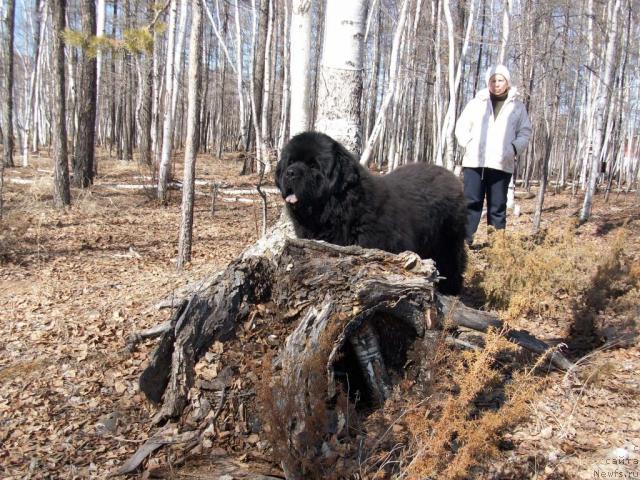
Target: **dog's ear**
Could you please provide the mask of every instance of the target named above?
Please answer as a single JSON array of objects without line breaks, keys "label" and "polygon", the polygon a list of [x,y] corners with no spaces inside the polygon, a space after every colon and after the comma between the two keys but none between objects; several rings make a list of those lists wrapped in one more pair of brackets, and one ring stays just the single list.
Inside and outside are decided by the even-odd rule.
[{"label": "dog's ear", "polygon": [[356,158],[342,145],[338,142],[334,140],[332,147],[332,153],[334,162],[332,174],[330,177],[331,187],[340,191],[343,191],[358,183],[360,179],[359,165]]}]

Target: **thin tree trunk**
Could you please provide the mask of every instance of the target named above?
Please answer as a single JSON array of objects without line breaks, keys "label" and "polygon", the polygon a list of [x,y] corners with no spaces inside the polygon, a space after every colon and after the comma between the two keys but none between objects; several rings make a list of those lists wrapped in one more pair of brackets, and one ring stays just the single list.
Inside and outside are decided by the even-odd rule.
[{"label": "thin tree trunk", "polygon": [[[96,93],[96,132],[98,132],[98,136],[97,141],[104,141],[104,138],[100,139],[99,136],[101,129],[102,120],[101,115],[101,108],[100,104],[101,100],[100,95],[100,89],[103,79],[102,73],[103,61],[103,53],[100,48],[96,55],[96,83],[95,87]],[[106,20],[106,0],[97,0],[96,21],[96,36],[100,37],[104,36]],[[94,164],[96,163],[94,158]]]},{"label": "thin tree trunk", "polygon": [[[78,61],[76,49],[65,49],[68,71],[67,80],[67,99],[66,97],[67,127],[68,137],[70,141],[68,147],[68,154],[73,164],[75,157],[74,153],[77,139],[76,135],[78,119],[77,102],[77,95],[76,74],[78,71]],[[69,15],[69,11],[67,8],[67,18]]]},{"label": "thin tree trunk", "polygon": [[[151,47],[151,51],[147,51],[142,54],[141,65],[140,108],[138,112],[138,116],[140,128],[140,146],[139,151],[140,155],[139,160],[141,164],[148,165],[152,165],[152,122],[153,100],[153,62],[156,46],[154,41]],[[147,7],[147,19],[151,21],[154,17],[154,11],[153,4],[149,3]]]},{"label": "thin tree trunk", "polygon": [[[220,91],[216,116],[218,120],[216,123],[217,127],[216,136],[216,152],[217,158],[222,158],[224,138],[225,110],[225,104],[224,100],[225,96],[226,72],[227,63],[222,58],[219,50],[218,54],[220,74]],[[222,32],[223,37],[225,37],[227,32],[227,23],[226,2],[224,5],[224,15],[225,19],[223,23]],[[223,48],[223,44],[218,41],[220,50]]]},{"label": "thin tree trunk", "polygon": [[30,80],[28,96],[28,103],[26,108],[27,117],[25,123],[23,138],[23,159],[22,163],[23,167],[27,167],[29,163],[29,149],[30,137],[34,124],[35,110],[34,112],[36,88],[38,80],[42,35],[41,31],[46,23],[42,21],[42,16],[43,6],[39,0],[34,0],[34,52],[33,69]]},{"label": "thin tree trunk", "polygon": [[260,127],[262,143],[260,150],[262,155],[259,158],[263,172],[268,174],[271,170],[269,136],[269,125],[270,121],[269,106],[271,98],[272,68],[272,63],[271,59],[272,51],[271,45],[274,34],[274,0],[269,0],[268,5],[267,28],[267,33],[265,42],[264,57],[261,61],[264,61],[262,107],[260,111]]},{"label": "thin tree trunk", "polygon": [[[285,143],[290,135],[291,97],[290,79],[291,49],[291,43],[290,39],[291,31],[289,9],[287,0],[282,1],[284,11],[283,34],[283,48],[282,97],[280,117],[280,129],[277,150],[278,159]],[[309,103],[305,101],[307,108],[307,121],[306,128],[308,128]],[[308,86],[309,82],[307,78],[307,96],[309,93]],[[308,62],[306,67],[308,72],[309,65]],[[309,34],[310,32],[310,23],[309,25]]]},{"label": "thin tree trunk", "polygon": [[380,134],[383,122],[386,121],[385,114],[396,92],[397,78],[399,71],[399,59],[401,47],[401,42],[409,4],[409,0],[403,0],[402,7],[393,40],[389,72],[389,84],[385,93],[380,110],[378,112],[375,124],[372,130],[361,158],[360,163],[365,166],[369,164],[375,144]]},{"label": "thin tree trunk", "polygon": [[5,15],[3,19],[5,36],[2,43],[2,46],[5,69],[3,76],[4,87],[2,104],[3,130],[3,164],[7,167],[14,167],[13,152],[14,139],[13,136],[13,110],[14,100],[13,95],[14,73],[14,36],[15,14],[15,4],[14,0],[6,0],[5,11]]},{"label": "thin tree trunk", "polygon": [[512,6],[512,0],[506,0],[506,8],[503,8],[503,17],[501,37],[501,42],[499,54],[498,59],[498,64],[504,64],[506,59],[507,51],[509,43],[510,33],[510,21]]},{"label": "thin tree trunk", "polygon": [[[109,115],[110,119],[109,140],[109,155],[111,156],[113,147],[117,144],[117,130],[116,126],[117,120],[117,97],[118,99],[116,83],[116,57],[115,52],[111,51],[111,97],[109,100],[109,108],[110,110]],[[112,38],[116,38],[118,18],[118,0],[114,0],[113,7],[113,14],[111,34]]]},{"label": "thin tree trunk", "polygon": [[173,138],[173,127],[172,102],[173,92],[177,87],[175,72],[174,58],[176,27],[176,20],[178,4],[178,0],[172,0],[169,14],[167,54],[166,52],[167,63],[165,70],[165,95],[163,129],[162,140],[162,150],[159,168],[158,185],[157,197],[163,202],[167,202],[167,189],[171,173],[171,154]]},{"label": "thin tree trunk", "polygon": [[[268,17],[270,0],[252,0],[253,24],[253,42],[254,48],[252,62],[251,78],[252,82],[252,111],[253,125],[256,143],[256,155],[258,162],[263,162],[263,154],[262,150],[263,144],[261,123],[263,104],[265,59],[265,52],[268,47],[267,44]],[[259,1],[259,13],[256,8],[256,1]]]},{"label": "thin tree trunk", "polygon": [[[85,45],[80,53],[80,67],[81,71],[80,82],[80,94],[78,98],[78,124],[76,146],[74,153],[75,158],[73,162],[74,170],[74,186],[85,188],[93,184],[94,176],[95,138],[96,112],[96,59],[90,55]],[[88,37],[96,35],[96,13],[94,0],[81,0],[81,20],[83,33]]]},{"label": "thin tree trunk", "polygon": [[202,0],[192,0],[192,16],[189,52],[188,93],[187,126],[186,145],[184,165],[182,210],[182,219],[179,240],[177,265],[179,269],[191,260],[193,221],[196,158],[199,141],[199,127],[198,122],[199,118],[200,82],[202,34],[203,29],[202,20]]},{"label": "thin tree trunk", "polygon": [[39,44],[37,52],[37,64],[33,74],[37,73],[34,77],[33,103],[31,109],[31,121],[27,128],[31,133],[31,149],[32,153],[37,152],[40,138],[43,130],[41,125],[43,116],[41,112],[41,92],[43,88],[42,72],[44,63],[49,56],[41,54],[46,50],[48,38],[45,34],[48,22],[47,21],[49,4],[47,0],[44,0],[38,13],[40,27],[39,32]]},{"label": "thin tree trunk", "polygon": [[461,77],[463,68],[463,63],[468,45],[472,26],[474,22],[475,0],[469,0],[469,17],[463,44],[458,61],[457,68],[455,67],[454,34],[454,29],[449,6],[449,0],[445,0],[444,7],[445,16],[448,28],[449,46],[449,104],[445,116],[440,145],[441,149],[446,146],[444,153],[444,161],[440,160],[442,154],[440,150],[436,157],[436,162],[441,161],[449,170],[453,170],[454,150],[454,141],[455,117],[457,110],[457,92]]},{"label": "thin tree trunk", "polygon": [[377,26],[375,43],[373,57],[374,55],[373,67],[369,91],[369,103],[367,113],[365,138],[367,143],[368,142],[375,124],[377,110],[378,90],[380,67],[382,54],[381,50],[381,41],[384,29],[383,30],[382,17],[382,11],[380,2],[376,2],[376,22]]},{"label": "thin tree trunk", "polygon": [[235,0],[236,53],[236,75],[237,91],[239,106],[240,136],[241,148],[248,149],[247,115],[246,113],[243,82],[242,51],[242,40],[240,24],[240,17],[238,0]]},{"label": "thin tree trunk", "polygon": [[589,219],[600,170],[601,155],[603,147],[604,134],[604,130],[606,123],[607,109],[611,94],[610,86],[612,87],[614,58],[616,54],[616,44],[618,24],[618,13],[620,5],[620,0],[609,0],[615,2],[610,20],[611,23],[607,38],[606,54],[603,63],[602,87],[600,89],[600,94],[597,99],[595,125],[592,139],[592,161],[587,192],[586,190],[582,208],[579,219],[582,224]]},{"label": "thin tree trunk", "polygon": [[54,67],[53,71],[52,126],[53,157],[54,165],[54,201],[57,207],[63,207],[71,203],[67,149],[66,111],[65,104],[65,66],[64,45],[62,39],[62,34],[65,28],[65,20],[66,0],[52,0],[52,14],[53,22],[52,47]]}]

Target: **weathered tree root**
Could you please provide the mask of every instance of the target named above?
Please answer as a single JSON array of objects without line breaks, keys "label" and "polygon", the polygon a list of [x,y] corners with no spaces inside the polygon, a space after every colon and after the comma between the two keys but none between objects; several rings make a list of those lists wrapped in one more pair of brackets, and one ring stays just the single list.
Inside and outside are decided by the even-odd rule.
[{"label": "weathered tree root", "polygon": [[[376,314],[388,315],[410,326],[418,337],[423,336],[424,330],[437,328],[444,317],[450,326],[462,326],[483,332],[492,327],[500,329],[504,326],[495,316],[464,306],[454,298],[435,293],[436,272],[431,261],[419,259],[415,254],[407,253],[399,255],[356,247],[342,247],[308,240],[288,239],[276,254],[242,257],[230,264],[226,270],[188,301],[180,304],[140,380],[140,388],[152,402],[163,403],[154,421],[159,422],[180,416],[187,403],[187,392],[193,384],[194,365],[214,341],[224,341],[232,336],[237,325],[248,313],[252,305],[270,300],[275,301],[284,321],[309,322],[315,311],[314,325],[323,318],[339,318],[341,333],[334,341],[333,355],[348,340],[355,350],[373,397],[380,403],[389,395],[389,384],[383,357],[379,353],[378,340],[367,325]],[[312,326],[306,326],[300,338],[291,338],[282,354],[292,357],[292,364],[304,364],[295,360],[295,351],[315,351]],[[526,332],[506,331],[509,339],[527,349],[539,354],[548,350],[548,346]],[[567,369],[572,364],[558,352],[551,354],[551,362],[556,368]],[[332,385],[332,372],[326,371]]]}]

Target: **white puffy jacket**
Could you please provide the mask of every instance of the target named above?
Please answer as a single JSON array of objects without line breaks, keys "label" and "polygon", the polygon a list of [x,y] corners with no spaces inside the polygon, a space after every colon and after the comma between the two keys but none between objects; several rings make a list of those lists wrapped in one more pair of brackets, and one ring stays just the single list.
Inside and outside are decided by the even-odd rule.
[{"label": "white puffy jacket", "polygon": [[464,148],[463,167],[485,167],[513,173],[515,156],[514,147],[518,154],[524,151],[528,144],[532,129],[524,104],[519,100],[516,88],[510,87],[508,96],[499,112],[498,116],[494,119],[492,103],[488,89],[481,90],[466,106],[456,124],[455,134],[459,145]]}]

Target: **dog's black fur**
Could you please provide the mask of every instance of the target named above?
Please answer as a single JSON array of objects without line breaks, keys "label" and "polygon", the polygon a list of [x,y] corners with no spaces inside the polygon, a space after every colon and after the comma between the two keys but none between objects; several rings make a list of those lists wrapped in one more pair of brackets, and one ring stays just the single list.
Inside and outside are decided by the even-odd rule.
[{"label": "dog's black fur", "polygon": [[461,183],[457,177],[446,169],[434,165],[418,164],[406,165],[385,176],[376,176],[368,172],[341,144],[324,134],[316,132],[304,132],[293,137],[283,150],[275,175],[276,184],[281,192],[294,223],[297,237],[321,240],[340,245],[358,245],[368,248],[377,248],[393,253],[409,250],[417,253],[423,258],[432,258],[444,280],[439,283],[439,291],[449,294],[458,294],[461,290],[466,262],[466,252],[464,243],[467,212]]}]

